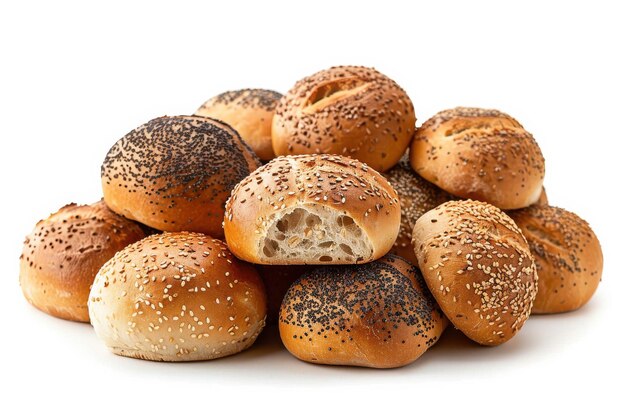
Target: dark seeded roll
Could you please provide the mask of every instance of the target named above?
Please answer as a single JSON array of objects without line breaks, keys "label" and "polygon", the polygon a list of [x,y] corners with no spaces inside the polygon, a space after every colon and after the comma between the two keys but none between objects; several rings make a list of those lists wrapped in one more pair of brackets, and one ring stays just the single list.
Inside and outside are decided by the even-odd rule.
[{"label": "dark seeded roll", "polygon": [[403,366],[414,361],[436,342],[447,325],[447,321],[427,289],[418,269],[400,257],[388,255],[379,260],[363,265],[317,268],[305,274],[291,286],[284,298],[279,317],[279,327],[281,338],[286,348],[299,359],[314,363],[336,365],[347,365],[380,368],[391,368]]},{"label": "dark seeded roll", "polygon": [[401,203],[401,222],[398,236],[390,252],[406,259],[417,266],[418,264],[411,242],[413,228],[417,220],[428,211],[447,201],[454,199],[456,198],[427,181],[415,173],[411,167],[406,154],[397,165],[387,172],[383,174],[397,192]]},{"label": "dark seeded roll", "polygon": [[271,125],[276,105],[282,94],[271,90],[259,89],[243,89],[234,91],[227,91],[206,101],[195,113],[197,115],[210,117],[224,121],[234,128],[238,132],[259,158],[265,161],[269,161],[275,156],[272,148],[271,135]]},{"label": "dark seeded roll", "polygon": [[103,201],[88,205],[68,204],[47,218],[38,222],[31,234],[26,237],[20,261],[20,284],[25,297],[35,307],[53,316],[73,321],[90,322],[87,305],[90,288],[100,267],[118,251],[130,244],[143,238],[146,234],[139,225],[109,210]]},{"label": "dark seeded roll", "polygon": [[223,122],[199,116],[174,116],[154,119],[132,131],[116,143],[109,151],[102,165],[101,172],[104,200],[112,210],[126,217],[162,231],[191,231],[202,232],[217,237],[223,237],[222,223],[225,203],[234,186],[260,165],[260,161],[243,141],[235,130]]},{"label": "dark seeded roll", "polygon": [[560,313],[578,309],[589,301],[595,292],[601,279],[603,264],[603,255],[599,241],[588,223],[576,215],[563,209],[546,205],[534,205],[524,209],[514,211],[509,214],[522,231],[528,242],[536,264],[539,279],[537,295],[531,313]]}]

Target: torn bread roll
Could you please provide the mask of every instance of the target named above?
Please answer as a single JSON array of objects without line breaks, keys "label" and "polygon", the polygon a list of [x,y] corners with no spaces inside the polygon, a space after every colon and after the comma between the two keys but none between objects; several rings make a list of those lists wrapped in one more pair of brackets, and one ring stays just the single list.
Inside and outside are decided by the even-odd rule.
[{"label": "torn bread roll", "polygon": [[346,264],[365,263],[379,258],[389,251],[396,239],[400,223],[400,204],[396,192],[386,179],[365,164],[346,157],[331,155],[302,155],[278,157],[254,172],[236,186],[227,204],[224,222],[224,231],[229,248],[240,259],[259,264]]}]

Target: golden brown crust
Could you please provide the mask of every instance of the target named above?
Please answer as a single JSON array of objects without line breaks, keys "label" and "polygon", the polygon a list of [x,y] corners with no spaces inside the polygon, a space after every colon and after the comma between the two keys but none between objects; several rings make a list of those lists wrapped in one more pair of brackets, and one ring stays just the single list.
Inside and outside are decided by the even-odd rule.
[{"label": "golden brown crust", "polygon": [[443,311],[453,324],[472,340],[485,345],[498,345],[512,338],[522,327],[529,315],[537,292],[537,273],[529,247],[520,230],[506,214],[497,208],[483,202],[465,200],[447,202],[423,215],[416,223],[413,234],[415,253],[427,284]]},{"label": "golden brown crust", "polygon": [[282,94],[271,90],[259,89],[244,89],[225,92],[206,101],[195,113],[195,115],[209,117],[221,120],[233,127],[261,160],[268,161],[275,157],[272,147],[271,132],[271,126],[275,108]]},{"label": "golden brown crust", "polygon": [[118,141],[109,151],[102,165],[101,174],[105,202],[115,212],[159,230],[172,231],[186,230],[207,233],[217,237],[223,237],[222,222],[224,205],[232,188],[242,179],[260,165],[260,161],[232,128],[223,122],[199,116],[176,116],[157,118],[137,128]]},{"label": "golden brown crust", "polygon": [[20,260],[20,284],[25,297],[32,305],[53,316],[74,321],[89,322],[87,303],[90,288],[100,267],[118,251],[132,243],[143,238],[145,234],[139,225],[109,210],[103,201],[88,205],[68,204],[44,220],[39,221],[30,235],[26,237]]},{"label": "golden brown crust", "polygon": [[416,266],[418,265],[413,248],[411,243],[413,228],[418,218],[430,210],[447,201],[455,199],[455,197],[435,186],[416,174],[411,167],[406,154],[395,167],[383,174],[397,192],[401,203],[401,223],[398,236],[390,252],[404,258]]},{"label": "golden brown crust", "polygon": [[284,299],[279,318],[279,327],[281,338],[286,348],[295,356],[301,360],[319,364],[346,365],[380,368],[391,368],[403,366],[414,361],[436,342],[447,325],[447,321],[426,287],[418,269],[400,257],[389,255],[365,265],[316,268],[303,276],[291,286]]},{"label": "golden brown crust", "polygon": [[150,236],[121,250],[101,268],[94,282],[89,298],[89,311],[96,334],[115,354],[157,361],[189,361],[213,359],[237,353],[251,346],[264,326],[266,311],[266,297],[263,285],[254,267],[237,260],[228,250],[223,242],[199,233],[177,232]]},{"label": "golden brown crust", "polygon": [[[391,185],[377,172],[360,162],[346,157],[334,155],[301,155],[278,157],[254,172],[236,186],[226,206],[224,230],[229,249],[240,259],[259,264],[303,264],[364,263],[379,258],[389,251],[396,237],[400,222],[400,206],[397,194]],[[338,258],[331,259],[312,257],[284,259],[270,258],[263,250],[269,231],[279,219],[299,208],[326,210],[340,217],[344,217],[359,228],[359,239],[371,248],[369,253],[352,262],[346,262]],[[326,227],[318,231],[322,235],[329,233],[332,226],[321,224]],[[320,237],[313,234],[311,241],[320,241]]]},{"label": "golden brown crust", "polygon": [[513,209],[525,207],[536,202],[540,195],[545,171],[543,155],[533,137],[514,118],[495,110],[490,110],[460,107],[442,112],[425,122],[415,133],[415,137],[410,148],[410,158],[413,169],[427,180],[456,196],[484,201],[503,209]]},{"label": "golden brown crust", "polygon": [[534,205],[527,208],[509,213],[522,231],[528,242],[534,257],[539,279],[538,292],[533,307],[532,313],[559,313],[575,310],[586,304],[593,295],[601,279],[603,264],[603,256],[599,241],[588,224],[575,214],[559,208],[546,205]]},{"label": "golden brown crust", "polygon": [[272,137],[274,152],[278,155],[311,154],[339,154],[357,159],[382,172],[392,167],[401,157],[410,142],[415,126],[415,112],[410,98],[395,82],[372,68],[349,66],[342,66],[323,70],[301,80],[279,101],[272,125]]}]

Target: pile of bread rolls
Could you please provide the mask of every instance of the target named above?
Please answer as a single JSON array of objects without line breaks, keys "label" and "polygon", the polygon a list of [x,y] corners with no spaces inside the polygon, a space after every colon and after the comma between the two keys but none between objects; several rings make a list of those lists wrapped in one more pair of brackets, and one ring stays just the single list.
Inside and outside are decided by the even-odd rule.
[{"label": "pile of bread rolls", "polygon": [[26,299],[37,308],[59,318],[92,323],[98,337],[117,355],[160,361],[208,360],[234,354],[251,346],[266,325],[277,324],[283,344],[295,357],[311,363],[391,368],[412,363],[437,342],[449,323],[480,345],[500,345],[517,334],[532,313],[558,313],[578,309],[592,297],[602,276],[602,248],[588,224],[572,212],[548,205],[543,183],[545,169],[543,155],[532,135],[514,118],[497,110],[460,107],[440,112],[417,128],[414,107],[407,93],[391,79],[371,68],[346,66],[320,71],[297,82],[286,95],[259,89],[229,91],[207,101],[191,116],[158,117],[134,129],[111,147],[101,167],[103,200],[89,205],[70,204],[38,223],[26,239],[20,261],[20,283]]}]

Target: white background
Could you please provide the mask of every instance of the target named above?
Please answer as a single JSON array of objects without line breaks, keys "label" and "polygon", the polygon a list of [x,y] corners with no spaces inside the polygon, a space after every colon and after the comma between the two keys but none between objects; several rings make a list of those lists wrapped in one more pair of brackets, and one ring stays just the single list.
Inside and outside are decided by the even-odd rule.
[{"label": "white background", "polygon": [[[610,3],[484,2],[414,4],[408,1],[348,2],[318,0],[309,2],[170,2],[2,2],[0,8],[0,177],[2,181],[2,278],[0,359],[2,383],[0,413],[37,411],[58,414],[110,415],[114,413],[198,415],[237,413],[306,415],[360,413],[423,415],[442,414],[579,414],[623,412],[623,338],[624,254],[623,170],[625,97],[625,13]],[[282,349],[274,328],[270,328],[250,351],[227,359],[191,364],[152,363],[113,356],[96,338],[90,326],[57,320],[37,311],[24,301],[18,283],[18,259],[23,238],[39,220],[68,202],[88,203],[100,199],[100,165],[109,147],[131,129],[157,116],[191,113],[208,97],[229,89],[259,87],[287,91],[295,81],[318,70],[341,63],[373,66],[403,85],[415,104],[419,124],[439,110],[459,105],[493,107],[510,113],[536,136],[547,162],[546,187],[551,202],[581,215],[591,223],[602,243],[605,261],[603,280],[592,302],[578,312],[554,316],[532,317],[518,336],[498,348],[478,347],[450,328],[440,342],[415,363],[402,369],[385,371],[309,365],[298,361]]]}]

